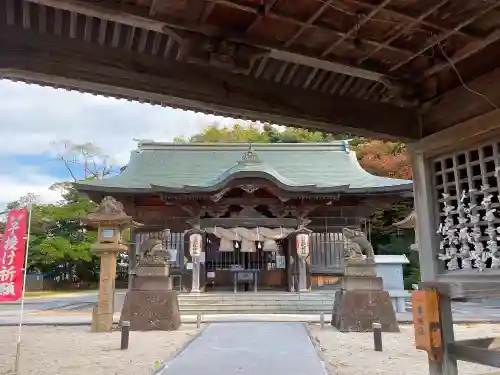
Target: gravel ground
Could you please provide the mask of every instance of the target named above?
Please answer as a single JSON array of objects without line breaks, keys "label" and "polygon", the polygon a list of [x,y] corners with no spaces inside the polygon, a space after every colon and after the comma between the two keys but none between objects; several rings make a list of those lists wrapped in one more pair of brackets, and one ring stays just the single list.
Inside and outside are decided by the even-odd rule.
[{"label": "gravel ground", "polygon": [[[172,358],[198,331],[194,325],[184,325],[178,331],[168,332],[131,332],[129,349],[125,351],[120,351],[120,332],[104,333],[90,333],[90,327],[63,327],[29,326],[23,328],[20,374],[44,375],[150,375],[155,360],[166,360]],[[10,374],[14,367],[17,331],[17,327],[0,327],[0,374]]]},{"label": "gravel ground", "polygon": [[[401,332],[397,334],[391,333],[383,333],[383,352],[374,352],[373,347],[373,333],[340,333],[330,326],[320,329],[319,325],[309,325],[310,332],[319,344],[335,375],[392,375],[396,374],[407,375],[417,375],[428,374],[427,354],[423,351],[416,350],[414,346],[413,326],[400,326]],[[473,338],[500,336],[500,325],[480,324],[476,325],[465,325],[455,326],[455,336],[457,340]],[[467,375],[486,374],[493,371],[498,371],[498,369],[465,362],[459,362],[459,375]]]}]

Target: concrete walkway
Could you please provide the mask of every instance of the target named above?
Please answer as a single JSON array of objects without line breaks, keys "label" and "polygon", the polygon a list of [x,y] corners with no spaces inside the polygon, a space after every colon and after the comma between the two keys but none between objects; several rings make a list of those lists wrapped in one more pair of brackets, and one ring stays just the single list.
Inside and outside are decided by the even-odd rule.
[{"label": "concrete walkway", "polygon": [[311,342],[307,331],[304,325],[300,323],[266,323],[238,323],[212,324],[176,357],[167,366],[160,374],[165,375],[229,375],[233,374],[244,375],[325,375],[326,372],[316,350]]}]

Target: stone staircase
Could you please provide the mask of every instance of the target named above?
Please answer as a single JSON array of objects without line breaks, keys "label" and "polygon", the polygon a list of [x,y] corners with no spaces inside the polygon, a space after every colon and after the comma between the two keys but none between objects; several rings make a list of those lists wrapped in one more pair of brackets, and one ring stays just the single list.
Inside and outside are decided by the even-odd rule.
[{"label": "stone staircase", "polygon": [[202,293],[198,294],[180,293],[178,296],[180,307],[180,311],[182,315],[196,315],[198,312],[205,315],[212,314],[316,314],[324,313],[327,315],[332,313],[334,293],[330,291],[328,292],[292,293],[278,292],[261,292],[255,293],[251,292],[233,293],[229,292],[225,293]]}]

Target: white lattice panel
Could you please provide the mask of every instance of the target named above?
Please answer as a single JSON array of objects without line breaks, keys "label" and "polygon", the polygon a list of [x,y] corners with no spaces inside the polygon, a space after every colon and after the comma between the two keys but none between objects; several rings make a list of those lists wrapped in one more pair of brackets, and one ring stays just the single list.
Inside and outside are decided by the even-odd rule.
[{"label": "white lattice panel", "polygon": [[500,180],[499,175],[500,167],[499,144],[495,142],[464,152],[454,154],[432,160],[436,190],[439,206],[439,226],[436,230],[440,238],[440,246],[439,259],[445,262],[446,268],[451,271],[476,269],[480,271],[489,268],[500,268],[500,254],[498,246],[500,238],[500,213],[499,192]]}]

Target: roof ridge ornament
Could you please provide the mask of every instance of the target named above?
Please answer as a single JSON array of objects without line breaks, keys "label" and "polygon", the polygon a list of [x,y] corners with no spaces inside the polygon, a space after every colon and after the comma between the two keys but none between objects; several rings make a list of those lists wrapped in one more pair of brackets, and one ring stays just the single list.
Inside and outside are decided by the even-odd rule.
[{"label": "roof ridge ornament", "polygon": [[249,143],[249,147],[248,149],[243,155],[239,163],[247,164],[248,163],[261,163],[261,160],[256,152],[254,151],[251,143]]}]

